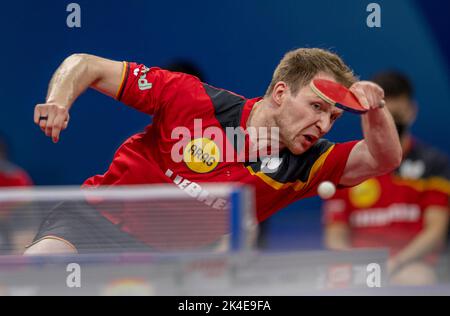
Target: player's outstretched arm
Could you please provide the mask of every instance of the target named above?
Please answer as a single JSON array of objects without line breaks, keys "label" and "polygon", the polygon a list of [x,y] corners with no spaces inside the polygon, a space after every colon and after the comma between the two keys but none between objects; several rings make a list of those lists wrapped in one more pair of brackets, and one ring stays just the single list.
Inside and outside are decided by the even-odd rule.
[{"label": "player's outstretched arm", "polygon": [[69,109],[77,98],[89,87],[91,87],[107,95],[114,97],[121,83],[123,67],[123,63],[85,54],[74,54],[65,59],[61,66],[57,69],[50,82],[47,97],[45,103],[36,105],[34,113],[34,121],[48,137],[52,137],[53,143],[58,141],[62,130],[66,129],[69,121]]},{"label": "player's outstretched arm", "polygon": [[388,173],[395,169],[400,165],[402,158],[402,150],[398,134],[392,117],[387,108],[383,107],[384,101],[384,90],[373,82],[356,82],[350,89],[357,97],[362,104],[366,106],[369,110],[366,114],[362,115],[362,124],[364,136],[364,140],[355,145],[350,155],[340,182],[341,185],[350,186],[356,185],[369,178]]}]

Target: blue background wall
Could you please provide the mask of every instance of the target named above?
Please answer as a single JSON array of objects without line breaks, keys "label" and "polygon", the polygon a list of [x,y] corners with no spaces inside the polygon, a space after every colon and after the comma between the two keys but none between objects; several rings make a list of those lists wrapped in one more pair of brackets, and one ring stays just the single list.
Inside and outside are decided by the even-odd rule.
[{"label": "blue background wall", "polygon": [[[42,0],[3,2],[0,17],[2,48],[0,52],[3,72],[0,87],[0,129],[8,138],[12,146],[12,159],[29,171],[37,185],[79,184],[91,175],[105,172],[115,150],[124,139],[143,128],[152,119],[93,91],[86,92],[75,104],[72,110],[70,128],[63,133],[60,143],[55,145],[32,122],[34,104],[44,101],[50,76],[66,56],[76,52],[86,52],[118,60],[140,61],[150,66],[163,66],[176,57],[189,57],[202,68],[211,84],[251,97],[261,95],[265,90],[275,66],[286,51],[298,47],[314,47],[331,48],[342,56],[363,79],[382,69],[394,67],[410,75],[416,87],[421,112],[413,130],[419,137],[449,153],[448,128],[450,113],[449,72],[450,48],[446,33],[449,28],[450,2],[437,0],[423,1],[393,0],[377,1],[353,0],[321,0],[313,1],[285,0],[169,1],[148,1],[138,0],[122,1],[90,0],[77,1],[82,7],[82,28],[72,30],[66,26],[66,7],[71,1]],[[272,219],[271,231],[287,231],[286,244],[280,233],[277,242],[288,247],[319,247],[320,220],[316,198],[292,206]],[[338,141],[353,139],[361,136],[358,118],[347,115],[335,128],[329,138]],[[366,27],[366,7],[371,2],[378,2],[382,8],[382,26],[379,30]],[[293,232],[298,232],[298,236],[292,240]]]}]

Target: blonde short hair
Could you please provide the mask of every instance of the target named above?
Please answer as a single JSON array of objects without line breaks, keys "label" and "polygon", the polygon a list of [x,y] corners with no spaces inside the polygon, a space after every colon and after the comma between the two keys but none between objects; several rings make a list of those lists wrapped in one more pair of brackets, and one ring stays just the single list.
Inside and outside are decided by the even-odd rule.
[{"label": "blonde short hair", "polygon": [[339,56],[327,50],[316,48],[300,48],[286,53],[275,70],[273,76],[271,83],[266,93],[266,97],[271,94],[276,84],[281,81],[287,83],[293,95],[296,95],[300,89],[310,83],[314,76],[321,72],[332,75],[336,81],[349,88],[357,79],[352,71],[343,61]]}]

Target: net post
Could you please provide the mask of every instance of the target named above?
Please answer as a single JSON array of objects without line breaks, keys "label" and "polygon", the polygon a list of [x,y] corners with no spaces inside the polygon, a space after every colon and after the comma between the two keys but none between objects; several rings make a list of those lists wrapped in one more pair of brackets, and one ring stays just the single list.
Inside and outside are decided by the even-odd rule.
[{"label": "net post", "polygon": [[231,204],[230,215],[230,248],[231,252],[238,252],[242,247],[242,216],[243,212],[242,209],[242,189],[234,189],[230,195]]},{"label": "net post", "polygon": [[247,186],[240,186],[233,189],[230,194],[230,200],[231,202],[229,223],[230,221],[230,252],[236,252],[254,249],[255,246],[257,230],[257,223],[254,198],[254,193],[252,188]]}]

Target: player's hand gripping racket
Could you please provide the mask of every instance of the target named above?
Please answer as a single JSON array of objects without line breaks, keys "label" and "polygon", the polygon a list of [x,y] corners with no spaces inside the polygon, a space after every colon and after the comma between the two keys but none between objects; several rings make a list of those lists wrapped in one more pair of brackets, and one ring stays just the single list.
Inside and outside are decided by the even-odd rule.
[{"label": "player's hand gripping racket", "polygon": [[342,85],[338,83],[328,80],[320,79],[316,79],[311,82],[310,86],[314,93],[316,93],[320,98],[328,103],[332,104],[346,111],[357,114],[361,114],[365,113],[369,110],[360,104],[356,96],[348,89]]}]

